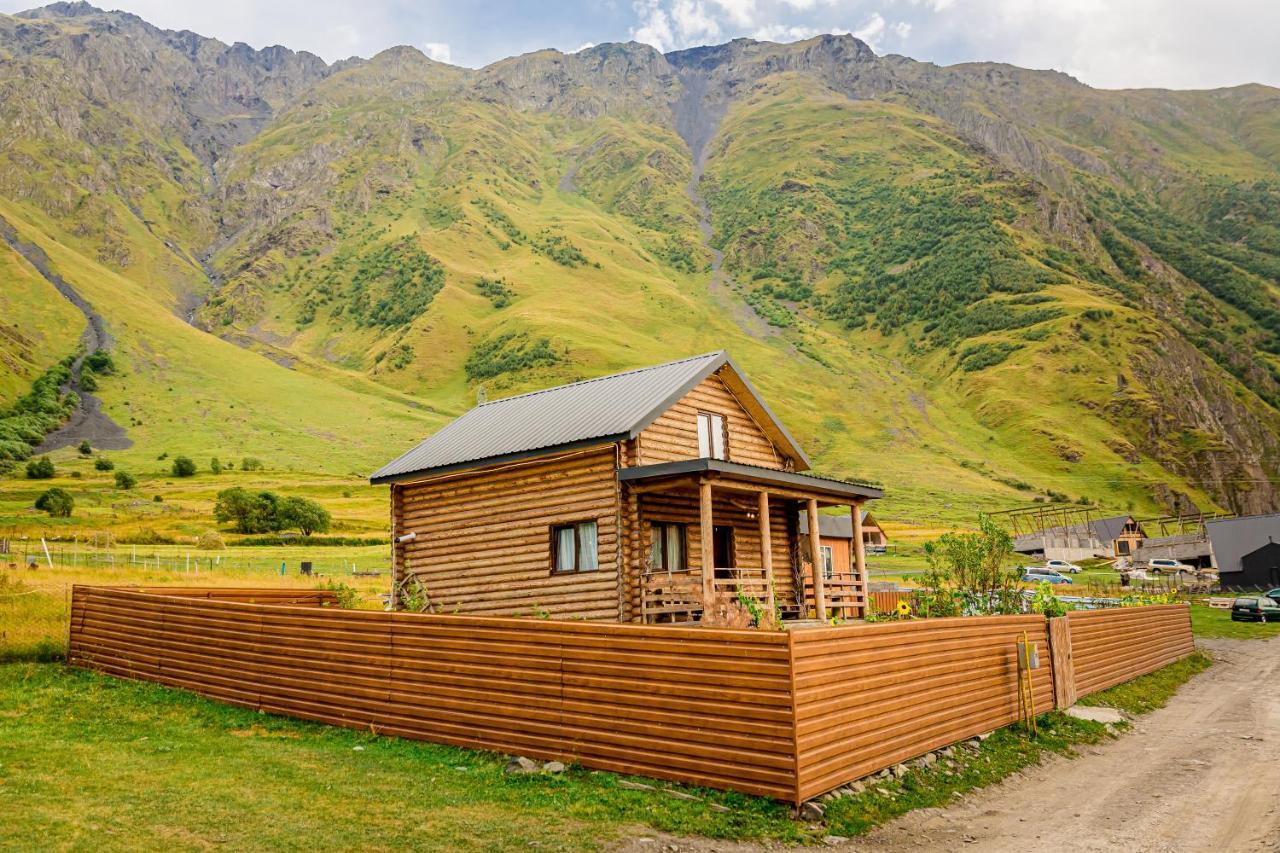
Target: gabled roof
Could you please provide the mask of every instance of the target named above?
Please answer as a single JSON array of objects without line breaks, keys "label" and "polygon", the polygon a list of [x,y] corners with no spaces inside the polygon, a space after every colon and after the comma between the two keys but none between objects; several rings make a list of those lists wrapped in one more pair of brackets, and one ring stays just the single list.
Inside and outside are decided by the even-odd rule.
[{"label": "gabled roof", "polygon": [[1280,541],[1280,513],[1205,521],[1204,527],[1211,544],[1214,561],[1220,572],[1228,573],[1242,570],[1241,559],[1272,541]]},{"label": "gabled roof", "polygon": [[371,475],[371,483],[391,482],[430,472],[474,467],[571,448],[633,438],[705,379],[718,371],[728,388],[783,453],[795,459],[797,471],[809,468],[807,457],[724,350],[658,365],[483,403],[448,424],[414,448]]},{"label": "gabled roof", "polygon": [[[853,539],[852,520],[848,513],[841,513],[837,515],[822,513],[818,515],[820,536],[843,539]],[[798,513],[799,523],[798,532],[802,535],[808,535],[808,523],[807,512],[802,511]],[[860,515],[865,526],[870,516],[869,510],[863,509]],[[877,525],[872,517],[871,523]]]},{"label": "gabled roof", "polygon": [[1089,524],[1095,537],[1102,543],[1110,543],[1119,538],[1127,524],[1134,519],[1128,515],[1118,516],[1094,520]]}]

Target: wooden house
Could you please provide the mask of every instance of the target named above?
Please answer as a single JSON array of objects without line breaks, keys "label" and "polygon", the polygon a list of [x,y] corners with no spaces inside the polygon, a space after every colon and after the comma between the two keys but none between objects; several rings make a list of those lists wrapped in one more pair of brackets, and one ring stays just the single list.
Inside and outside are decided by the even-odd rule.
[{"label": "wooden house", "polygon": [[[394,596],[409,585],[437,612],[650,622],[699,621],[706,602],[746,595],[789,616],[862,616],[865,599],[865,565],[861,532],[863,503],[882,494],[877,488],[808,474],[809,459],[726,353],[718,352],[480,404],[374,474],[370,482],[391,484]],[[799,512],[808,519],[809,553],[819,553],[818,509],[831,506],[848,507],[854,547],[849,578],[830,583],[802,556]]]}]

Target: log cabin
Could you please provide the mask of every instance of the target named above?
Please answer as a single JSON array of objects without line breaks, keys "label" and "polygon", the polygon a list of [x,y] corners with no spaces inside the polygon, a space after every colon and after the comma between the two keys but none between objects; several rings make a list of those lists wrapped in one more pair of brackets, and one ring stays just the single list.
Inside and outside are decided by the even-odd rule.
[{"label": "log cabin", "polygon": [[[866,599],[866,573],[861,531],[864,502],[883,496],[879,488],[810,474],[810,460],[726,352],[722,351],[482,403],[370,476],[371,483],[390,485],[393,550],[393,606],[400,606],[407,589],[435,613],[518,615],[652,623],[701,621],[706,602],[744,595],[786,618],[862,617]],[[846,507],[855,534],[850,576],[827,581],[803,554],[819,552],[817,511],[832,506]],[[801,549],[800,512],[808,519],[808,549]]]},{"label": "log cabin", "polygon": [[[838,514],[820,513],[819,518],[819,545],[818,564],[827,580],[851,579],[855,576],[852,520],[849,514]],[[860,511],[862,516],[862,538],[864,553],[883,554],[887,548],[887,536],[868,510],[864,509]],[[808,546],[808,515],[802,511],[798,515],[802,559],[811,560],[812,556]]]}]

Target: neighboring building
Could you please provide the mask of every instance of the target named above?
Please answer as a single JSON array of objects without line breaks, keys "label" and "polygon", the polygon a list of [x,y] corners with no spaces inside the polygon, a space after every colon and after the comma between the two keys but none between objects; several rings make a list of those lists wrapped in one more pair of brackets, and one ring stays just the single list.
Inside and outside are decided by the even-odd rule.
[{"label": "neighboring building", "polygon": [[[830,585],[801,558],[798,511],[817,519],[820,506],[860,506],[882,494],[878,488],[803,474],[810,461],[729,357],[720,352],[480,404],[374,474],[370,482],[391,484],[395,589],[412,574],[436,611],[653,622],[698,620],[707,600],[744,593],[793,615],[837,613],[860,617],[865,600],[863,548],[855,547],[851,583]],[[861,513],[849,523],[861,528]]]},{"label": "neighboring building", "polygon": [[1280,513],[1206,521],[1205,526],[1212,548],[1213,562],[1219,573],[1222,587],[1239,589],[1280,587]]},{"label": "neighboring building", "polygon": [[1135,554],[1146,536],[1141,524],[1130,515],[1120,515],[1063,526],[1051,526],[1014,536],[1014,548],[1020,553],[1051,559],[1074,560],[1098,557],[1108,558],[1129,557]]},{"label": "neighboring building", "polygon": [[[819,530],[820,564],[826,578],[850,575],[853,570],[852,519],[848,514],[835,515],[819,514]],[[887,545],[887,537],[872,515],[865,508],[862,512],[862,536],[865,553],[884,553]],[[799,532],[801,536],[802,555],[808,560],[808,522],[806,513],[799,513],[798,518]]]}]

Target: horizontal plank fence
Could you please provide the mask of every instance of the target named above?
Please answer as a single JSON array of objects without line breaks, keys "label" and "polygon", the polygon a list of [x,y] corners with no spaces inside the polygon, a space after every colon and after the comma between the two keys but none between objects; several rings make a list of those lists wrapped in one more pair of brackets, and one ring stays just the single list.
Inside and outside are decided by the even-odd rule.
[{"label": "horizontal plank fence", "polygon": [[1076,692],[1080,696],[1103,690],[1165,666],[1191,654],[1195,650],[1190,621],[1190,608],[1186,605],[1159,605],[1142,607],[1069,612],[1065,618],[1069,627]]},{"label": "horizontal plank fence", "polygon": [[[70,663],[112,675],[158,682],[245,707],[376,732],[717,788],[727,788],[797,803],[896,763],[1013,722],[1019,717],[1016,642],[1025,634],[1042,649],[1033,679],[1038,712],[1055,708],[1055,673],[1047,620],[1036,615],[920,620],[770,632],[627,624],[340,610],[325,591],[75,587],[72,598]],[[1070,614],[1073,621],[1055,620],[1055,641],[1073,644],[1080,695],[1162,666],[1192,651],[1187,609],[1174,606]]]}]

